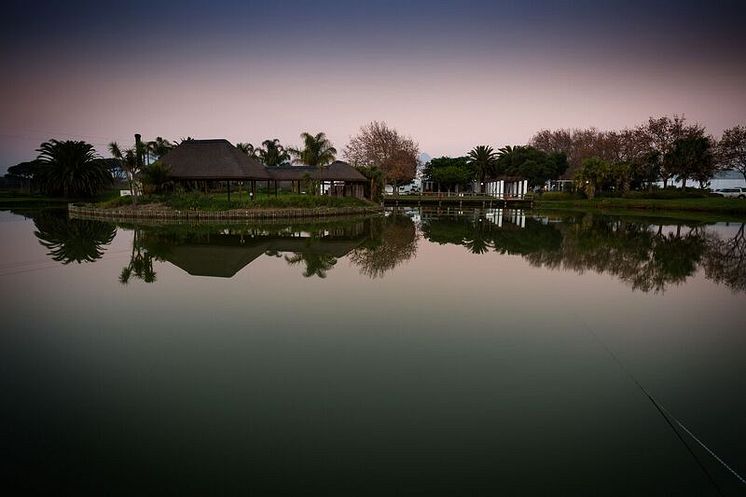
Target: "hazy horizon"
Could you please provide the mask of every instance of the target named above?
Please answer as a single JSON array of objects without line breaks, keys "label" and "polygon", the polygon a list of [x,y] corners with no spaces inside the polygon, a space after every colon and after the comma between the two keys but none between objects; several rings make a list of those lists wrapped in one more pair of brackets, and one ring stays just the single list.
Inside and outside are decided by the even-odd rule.
[{"label": "hazy horizon", "polygon": [[32,5],[11,0],[0,23],[0,61],[6,69],[0,84],[0,172],[19,162],[35,158],[38,145],[49,138],[87,140],[105,157],[107,142],[131,143],[137,131],[145,138],[224,138],[255,143],[278,137],[284,145],[298,145],[300,131],[325,132],[340,152],[362,124],[381,119],[416,140],[428,156],[461,155],[477,144],[497,146],[525,143],[538,129],[589,127],[616,129],[638,125],[650,116],[683,114],[717,136],[726,128],[746,122],[746,32],[742,29],[746,8],[742,2],[535,2],[530,5],[515,2],[383,1],[372,3],[325,0],[314,2],[143,2],[36,2]]}]

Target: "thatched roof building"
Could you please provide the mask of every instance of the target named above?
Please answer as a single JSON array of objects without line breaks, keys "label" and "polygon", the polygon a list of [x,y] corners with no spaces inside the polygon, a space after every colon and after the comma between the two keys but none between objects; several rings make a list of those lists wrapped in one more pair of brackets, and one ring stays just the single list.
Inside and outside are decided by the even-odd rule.
[{"label": "thatched roof building", "polygon": [[273,179],[262,164],[257,160],[242,152],[225,139],[214,139],[210,140],[186,140],[163,156],[161,161],[171,169],[169,174],[174,180],[199,181],[239,181],[252,180],[267,181]]}]

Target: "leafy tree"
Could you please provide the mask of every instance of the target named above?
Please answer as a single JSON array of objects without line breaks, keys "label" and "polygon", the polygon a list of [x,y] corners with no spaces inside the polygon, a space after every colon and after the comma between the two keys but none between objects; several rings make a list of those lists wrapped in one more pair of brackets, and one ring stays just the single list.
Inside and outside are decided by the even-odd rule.
[{"label": "leafy tree", "polygon": [[612,168],[609,162],[599,158],[593,158],[585,159],[582,164],[580,169],[575,174],[575,180],[585,192],[589,199],[594,198],[595,192],[603,187],[605,183],[609,180]]},{"label": "leafy tree", "polygon": [[361,127],[360,132],[350,140],[344,151],[345,158],[355,167],[369,167],[376,166],[383,172],[385,184],[393,184],[395,194],[398,193],[398,185],[410,182],[416,177],[417,167],[419,163],[419,145],[410,138],[402,136],[395,129],[391,128],[384,122],[374,121]]},{"label": "leafy tree", "polygon": [[52,139],[40,145],[37,161],[41,166],[38,174],[40,185],[45,192],[52,194],[61,194],[66,197],[91,196],[101,191],[112,184],[113,180],[108,168],[100,161],[93,146],[83,141],[60,141]]},{"label": "leafy tree", "polygon": [[276,139],[269,139],[262,142],[263,148],[257,149],[256,153],[260,159],[268,167],[279,166],[290,161],[291,158],[289,153],[283,147],[280,143],[279,139],[275,138]]},{"label": "leafy tree", "polygon": [[296,161],[310,166],[325,166],[333,162],[335,159],[337,151],[326,137],[325,133],[320,132],[315,135],[311,135],[310,133],[304,132],[300,136],[303,141],[303,148],[291,148],[287,150],[292,154],[296,156]]},{"label": "leafy tree", "polygon": [[704,128],[698,124],[687,124],[684,116],[675,115],[671,118],[667,116],[656,118],[651,117],[648,122],[641,129],[648,143],[648,150],[657,152],[657,157],[660,161],[660,173],[665,187],[669,179],[677,175],[678,165],[674,162],[675,158],[673,152],[677,141],[685,138],[704,137]]},{"label": "leafy tree", "polygon": [[739,125],[732,128],[725,130],[722,137],[717,146],[717,156],[719,164],[724,168],[737,170],[746,178],[746,126]]},{"label": "leafy tree", "polygon": [[437,184],[439,192],[443,188],[450,192],[453,189],[463,188],[471,182],[475,176],[475,168],[469,161],[468,157],[441,157],[432,159],[426,164],[423,173],[424,178]]},{"label": "leafy tree", "polygon": [[682,188],[686,188],[686,182],[688,178],[693,178],[699,181],[701,185],[710,179],[715,172],[716,164],[712,151],[711,141],[708,137],[700,136],[692,136],[678,139],[677,139],[665,162],[668,164],[670,172],[682,181]]},{"label": "leafy tree", "polygon": [[479,145],[473,149],[468,153],[469,163],[475,170],[479,184],[479,191],[481,194],[484,190],[484,182],[486,177],[495,173],[497,165],[497,154],[491,146]]},{"label": "leafy tree", "polygon": [[31,161],[23,162],[8,168],[6,175],[6,177],[17,180],[22,185],[28,186],[30,192],[35,179],[38,181],[38,175],[43,166],[38,160],[33,160]]},{"label": "leafy tree", "polygon": [[630,171],[630,189],[641,189],[645,184],[651,191],[653,186],[660,176],[660,166],[661,162],[659,158],[659,153],[654,150],[650,150],[637,156],[629,163]]},{"label": "leafy tree", "polygon": [[170,167],[159,160],[151,165],[144,167],[140,174],[143,183],[152,186],[157,194],[162,192],[164,187],[170,180]]},{"label": "leafy tree", "polygon": [[382,170],[376,166],[357,166],[358,171],[370,181],[370,185],[366,185],[366,190],[368,189],[371,191],[366,191],[366,196],[371,199],[378,202],[382,200],[383,193],[385,188],[384,175]]},{"label": "leafy tree", "polygon": [[506,146],[499,150],[497,161],[497,173],[512,176],[517,176],[526,179],[530,187],[543,186],[549,179],[558,179],[568,168],[567,156],[562,152],[547,153],[530,146]]}]

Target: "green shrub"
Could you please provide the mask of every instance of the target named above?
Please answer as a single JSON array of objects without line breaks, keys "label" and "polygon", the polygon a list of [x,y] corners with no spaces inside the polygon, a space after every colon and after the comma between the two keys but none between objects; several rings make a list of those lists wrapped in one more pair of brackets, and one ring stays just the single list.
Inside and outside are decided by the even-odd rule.
[{"label": "green shrub", "polygon": [[568,192],[544,192],[537,199],[544,201],[564,201],[577,199],[584,197]]},{"label": "green shrub", "polygon": [[629,191],[622,197],[632,199],[676,199],[699,198],[705,198],[713,196],[709,191],[697,189],[689,188],[685,190],[668,188],[666,189],[657,189],[650,191]]}]

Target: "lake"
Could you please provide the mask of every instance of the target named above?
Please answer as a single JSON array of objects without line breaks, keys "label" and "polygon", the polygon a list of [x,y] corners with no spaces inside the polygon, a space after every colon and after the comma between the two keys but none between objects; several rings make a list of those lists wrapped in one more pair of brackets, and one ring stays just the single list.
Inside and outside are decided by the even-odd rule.
[{"label": "lake", "polygon": [[0,211],[0,310],[3,322],[0,347],[0,438],[4,462],[2,482],[23,495],[500,495],[523,496],[741,495],[746,487],[683,429],[687,429],[735,471],[746,474],[746,325],[746,241],[743,223],[707,223],[680,219],[492,210],[388,211],[385,216],[263,224],[152,225],[68,219],[65,210]]}]

